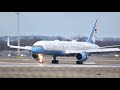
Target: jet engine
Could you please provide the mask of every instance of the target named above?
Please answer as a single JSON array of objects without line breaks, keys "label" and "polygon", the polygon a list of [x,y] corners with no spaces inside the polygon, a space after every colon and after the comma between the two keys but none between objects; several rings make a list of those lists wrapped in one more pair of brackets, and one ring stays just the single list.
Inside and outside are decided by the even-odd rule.
[{"label": "jet engine", "polygon": [[40,62],[38,63],[43,63],[43,55],[41,54],[32,54],[32,57],[36,60]]},{"label": "jet engine", "polygon": [[38,54],[32,54],[32,57],[36,60],[38,60]]},{"label": "jet engine", "polygon": [[86,52],[82,52],[80,53],[76,53],[75,56],[78,60],[84,61],[88,59],[88,56]]}]

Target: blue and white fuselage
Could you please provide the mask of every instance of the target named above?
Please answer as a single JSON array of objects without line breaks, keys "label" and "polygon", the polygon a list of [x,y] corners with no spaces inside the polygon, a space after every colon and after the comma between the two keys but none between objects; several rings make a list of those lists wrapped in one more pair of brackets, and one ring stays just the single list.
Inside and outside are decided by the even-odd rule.
[{"label": "blue and white fuselage", "polygon": [[100,47],[97,45],[85,42],[79,42],[75,41],[77,42],[63,41],[39,41],[35,43],[32,48],[32,53],[35,54],[43,54],[50,55],[63,56],[68,55],[70,54],[65,52],[67,51],[76,50],[81,51],[91,49],[95,49]]}]

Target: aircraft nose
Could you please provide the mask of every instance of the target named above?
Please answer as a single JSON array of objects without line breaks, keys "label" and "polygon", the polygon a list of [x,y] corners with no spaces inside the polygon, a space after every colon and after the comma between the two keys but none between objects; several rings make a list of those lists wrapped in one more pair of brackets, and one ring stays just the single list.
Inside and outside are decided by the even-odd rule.
[{"label": "aircraft nose", "polygon": [[37,54],[43,53],[44,51],[44,49],[40,47],[33,47],[32,49],[32,53]]}]

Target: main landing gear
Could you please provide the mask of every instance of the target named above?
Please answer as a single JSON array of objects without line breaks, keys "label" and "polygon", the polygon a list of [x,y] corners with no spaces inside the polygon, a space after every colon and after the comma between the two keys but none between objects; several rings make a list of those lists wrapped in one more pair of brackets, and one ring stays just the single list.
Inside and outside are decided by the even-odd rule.
[{"label": "main landing gear", "polygon": [[53,56],[53,57],[54,60],[52,60],[52,64],[58,64],[59,62],[60,61],[56,60],[56,56]]},{"label": "main landing gear", "polygon": [[83,64],[83,61],[79,60],[78,61],[77,59],[76,64]]},{"label": "main landing gear", "polygon": [[[58,64],[59,62],[60,61],[56,60],[56,56],[53,56],[52,64]],[[76,64],[83,64],[83,61],[82,60],[78,60],[77,59]]]}]

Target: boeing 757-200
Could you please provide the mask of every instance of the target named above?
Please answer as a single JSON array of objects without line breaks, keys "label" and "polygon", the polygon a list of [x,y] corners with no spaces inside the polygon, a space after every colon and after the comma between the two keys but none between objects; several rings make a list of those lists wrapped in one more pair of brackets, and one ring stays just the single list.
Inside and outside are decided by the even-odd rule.
[{"label": "boeing 757-200", "polygon": [[82,62],[87,60],[89,55],[92,54],[96,53],[109,52],[115,52],[120,51],[120,49],[119,48],[115,48],[114,46],[114,48],[109,46],[109,48],[105,47],[99,47],[99,46],[95,44],[97,31],[97,25],[98,19],[97,19],[93,28],[90,33],[89,37],[88,38],[85,42],[71,41],[61,41],[57,40],[53,41],[38,41],[33,44],[33,46],[28,46],[22,47],[24,46],[18,46],[10,45],[9,40],[9,36],[8,38],[7,45],[11,48],[17,48],[21,49],[30,50],[31,52],[32,57],[36,60],[39,60],[40,64],[42,62],[43,64],[43,55],[52,55],[53,57],[52,63],[54,64],[58,64],[60,62],[55,58],[58,56],[74,56],[77,60],[76,59],[76,64],[82,64],[84,63]]}]

